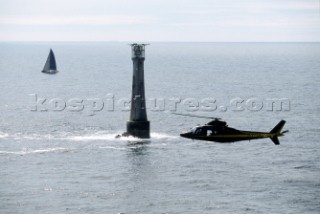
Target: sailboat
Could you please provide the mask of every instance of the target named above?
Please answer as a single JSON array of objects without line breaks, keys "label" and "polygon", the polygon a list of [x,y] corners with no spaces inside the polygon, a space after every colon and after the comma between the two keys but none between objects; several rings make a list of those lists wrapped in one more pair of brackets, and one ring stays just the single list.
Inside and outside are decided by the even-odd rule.
[{"label": "sailboat", "polygon": [[51,74],[55,74],[59,71],[57,69],[55,57],[53,52],[51,48],[46,62],[44,67],[42,71],[44,73]]}]

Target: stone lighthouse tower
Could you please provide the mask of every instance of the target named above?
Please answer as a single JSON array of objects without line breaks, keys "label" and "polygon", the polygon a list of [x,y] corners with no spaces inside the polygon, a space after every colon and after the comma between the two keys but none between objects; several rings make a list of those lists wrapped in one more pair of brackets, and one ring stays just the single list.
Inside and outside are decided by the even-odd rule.
[{"label": "stone lighthouse tower", "polygon": [[130,119],[127,122],[127,130],[126,135],[129,135],[140,138],[150,138],[150,123],[147,119],[146,107],[145,96],[144,71],[145,49],[146,44],[139,44],[133,43],[135,44],[131,44],[132,51],[133,71],[132,91]]}]

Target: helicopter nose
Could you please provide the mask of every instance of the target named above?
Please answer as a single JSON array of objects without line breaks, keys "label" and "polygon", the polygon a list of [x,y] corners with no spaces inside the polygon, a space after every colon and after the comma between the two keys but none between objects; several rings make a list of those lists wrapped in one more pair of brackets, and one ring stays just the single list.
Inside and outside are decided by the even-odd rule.
[{"label": "helicopter nose", "polygon": [[180,136],[182,137],[189,138],[190,137],[190,133],[181,133]]}]

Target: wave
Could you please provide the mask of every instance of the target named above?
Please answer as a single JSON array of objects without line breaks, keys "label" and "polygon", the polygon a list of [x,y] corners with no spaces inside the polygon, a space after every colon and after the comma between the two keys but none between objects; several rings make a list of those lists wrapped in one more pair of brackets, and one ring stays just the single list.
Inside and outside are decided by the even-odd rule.
[{"label": "wave", "polygon": [[19,151],[0,151],[0,154],[11,154],[22,155],[42,153],[46,153],[60,151],[67,151],[71,149],[58,147],[56,148],[46,148],[32,149],[28,149],[26,148]]},{"label": "wave", "polygon": [[0,133],[0,139],[3,138],[5,138],[9,136],[7,133]]},{"label": "wave", "polygon": [[26,139],[27,140],[36,140],[47,139],[51,139],[56,138],[56,136],[49,134],[30,134],[16,133],[12,134],[4,133],[0,133],[0,139],[4,139],[4,138],[16,140]]},{"label": "wave", "polygon": [[151,138],[154,139],[176,139],[180,137],[178,136],[174,136],[163,133],[151,133]]},{"label": "wave", "polygon": [[116,141],[114,140],[121,141],[134,141],[132,142],[141,141],[160,140],[173,139],[177,139],[178,137],[179,136],[174,136],[164,133],[152,132],[151,134],[151,138],[149,139],[141,139],[131,136],[125,137],[121,137],[117,138],[116,136],[118,136],[121,131],[112,133],[103,131],[99,131],[99,132],[92,133],[88,133],[76,135],[74,133],[70,132],[65,132],[50,134],[41,134],[35,133],[29,134],[20,133],[10,134],[4,133],[0,133],[0,138],[7,138],[15,140],[19,140],[23,139],[28,140],[59,140],[82,141]]},{"label": "wave", "polygon": [[164,133],[151,133],[151,138],[149,139],[142,139],[131,136],[125,137],[122,136],[118,138],[117,137],[119,134],[119,132],[111,134],[106,134],[98,133],[86,135],[72,136],[70,136],[66,138],[67,140],[78,141],[95,141],[99,140],[106,141],[113,141],[117,140],[122,141],[134,141],[132,142],[140,141],[138,142],[145,141],[149,141],[153,139],[159,140],[164,139],[172,139],[177,138],[179,137],[175,136],[168,135]]},{"label": "wave", "polygon": [[104,140],[102,141],[111,140],[115,140],[115,138],[116,134],[92,134],[94,135],[90,134],[92,135],[87,135],[71,136],[66,137],[63,139],[74,141],[91,141]]},{"label": "wave", "polygon": [[127,148],[124,148],[112,146],[101,146],[98,148],[103,149],[119,150],[127,150]]}]

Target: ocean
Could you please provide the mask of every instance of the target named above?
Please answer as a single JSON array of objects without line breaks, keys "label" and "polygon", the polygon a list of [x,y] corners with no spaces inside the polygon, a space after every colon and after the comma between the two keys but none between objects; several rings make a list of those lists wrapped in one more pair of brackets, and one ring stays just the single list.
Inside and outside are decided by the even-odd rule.
[{"label": "ocean", "polygon": [[[124,133],[129,116],[132,76],[131,49],[125,42],[1,42],[0,47],[0,75],[0,213],[20,213],[27,214],[42,213],[230,213],[298,213],[320,213],[320,89],[320,43],[167,43],[155,42],[146,46],[145,81],[148,118],[151,124],[151,139],[141,140],[130,137],[115,139],[116,134]],[[290,132],[279,138],[281,144],[277,146],[269,139],[223,143],[208,142],[181,138],[179,134],[199,124],[206,124],[209,119],[181,116],[172,113],[189,114],[223,118],[231,128],[253,131],[269,131],[282,119],[287,121],[284,129]],[[59,73],[52,75],[41,73],[51,47],[55,52]]]}]

